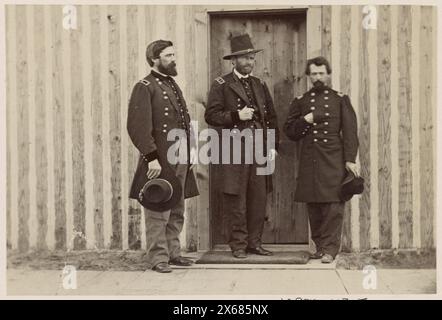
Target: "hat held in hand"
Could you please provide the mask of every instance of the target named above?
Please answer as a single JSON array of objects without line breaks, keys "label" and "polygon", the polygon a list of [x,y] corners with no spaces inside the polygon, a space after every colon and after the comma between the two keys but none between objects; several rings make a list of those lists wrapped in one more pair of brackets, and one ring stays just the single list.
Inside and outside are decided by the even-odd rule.
[{"label": "hat held in hand", "polygon": [[159,177],[154,179],[148,179],[139,193],[138,200],[142,206],[147,209],[160,212],[169,210],[176,206],[182,195],[182,188],[179,180],[174,173],[163,169]]},{"label": "hat held in hand", "polygon": [[349,171],[341,185],[341,188],[339,196],[342,202],[343,201],[348,201],[356,194],[360,194],[363,192],[364,188],[364,179],[361,177],[356,177],[353,173]]}]

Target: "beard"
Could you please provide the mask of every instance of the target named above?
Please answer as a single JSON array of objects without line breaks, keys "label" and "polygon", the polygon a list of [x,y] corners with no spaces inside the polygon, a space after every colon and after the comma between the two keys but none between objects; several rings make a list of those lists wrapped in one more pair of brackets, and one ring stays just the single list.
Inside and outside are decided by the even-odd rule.
[{"label": "beard", "polygon": [[240,66],[238,65],[235,67],[238,72],[244,75],[247,75],[251,73],[253,69],[253,66],[251,65],[246,65]]},{"label": "beard", "polygon": [[313,82],[313,90],[315,91],[320,90],[325,87],[325,83],[322,81],[320,80],[316,80],[318,81]]},{"label": "beard", "polygon": [[165,66],[162,63],[158,65],[158,70],[162,73],[166,75],[173,76],[177,76],[176,63],[174,62],[172,62]]},{"label": "beard", "polygon": [[326,84],[320,80],[318,80],[313,83],[313,84],[315,88],[320,88],[324,86]]}]

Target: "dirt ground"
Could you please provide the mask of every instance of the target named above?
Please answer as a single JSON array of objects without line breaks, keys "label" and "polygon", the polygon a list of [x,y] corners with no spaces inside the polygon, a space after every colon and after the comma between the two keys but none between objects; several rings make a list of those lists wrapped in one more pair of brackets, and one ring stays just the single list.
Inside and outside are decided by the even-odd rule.
[{"label": "dirt ground", "polygon": [[[66,265],[74,265],[79,270],[93,270],[102,271],[106,270],[115,271],[142,271],[146,270],[145,251],[111,251],[107,250],[99,251],[93,251],[73,251],[69,252],[63,251],[47,251],[33,252],[25,254],[9,251],[7,264],[8,269],[27,268],[38,270],[60,270]],[[372,265],[378,268],[393,269],[436,269],[436,252],[433,248],[429,250],[375,250],[359,253],[340,253],[337,258],[336,269],[359,270],[368,265]]]}]

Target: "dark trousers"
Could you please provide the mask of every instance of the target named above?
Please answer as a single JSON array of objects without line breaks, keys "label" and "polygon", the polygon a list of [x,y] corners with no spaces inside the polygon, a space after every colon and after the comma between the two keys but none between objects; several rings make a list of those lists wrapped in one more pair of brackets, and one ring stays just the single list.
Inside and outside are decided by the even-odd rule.
[{"label": "dark trousers", "polygon": [[[170,259],[178,258],[181,254],[179,236],[182,230],[184,221],[184,191],[180,200],[176,206],[170,210],[160,212],[147,209],[144,209],[145,215],[147,254],[147,259],[152,268],[159,263],[164,262],[168,263]],[[188,169],[188,164],[178,164],[176,170],[176,176],[180,181],[183,191]]]},{"label": "dark trousers", "polygon": [[257,166],[254,164],[243,165],[240,181],[240,192],[238,195],[224,194],[224,212],[228,215],[229,223],[229,245],[232,250],[251,248],[255,248],[261,246],[261,240],[264,224],[266,208],[266,175],[256,175]]},{"label": "dark trousers", "polygon": [[340,249],[342,227],[343,221],[344,208],[345,202],[333,202],[331,203],[307,203],[307,207],[311,231],[313,240],[316,246],[317,250],[335,257]]}]

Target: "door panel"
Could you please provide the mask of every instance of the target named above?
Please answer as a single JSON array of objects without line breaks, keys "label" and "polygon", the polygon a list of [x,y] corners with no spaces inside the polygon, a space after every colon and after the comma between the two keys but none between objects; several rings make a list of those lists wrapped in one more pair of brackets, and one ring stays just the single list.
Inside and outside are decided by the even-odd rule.
[{"label": "door panel", "polygon": [[[289,105],[292,99],[306,90],[306,80],[303,75],[306,58],[306,32],[305,15],[271,15],[231,14],[211,16],[210,69],[210,80],[230,72],[233,68],[230,62],[221,58],[230,53],[230,37],[246,33],[251,36],[254,47],[265,50],[256,54],[256,63],[253,74],[266,82],[271,92],[278,117],[279,126],[281,130],[289,111]],[[274,191],[268,196],[267,215],[262,242],[270,244],[299,244],[308,243],[308,222],[305,205],[293,201],[295,190],[300,146],[289,140],[281,131],[281,143],[275,171],[273,175]],[[210,202],[211,214],[212,238],[214,244],[223,244],[227,242],[228,220],[223,210],[222,195],[220,188],[221,177],[217,166],[210,166],[210,181],[211,197]]]}]

